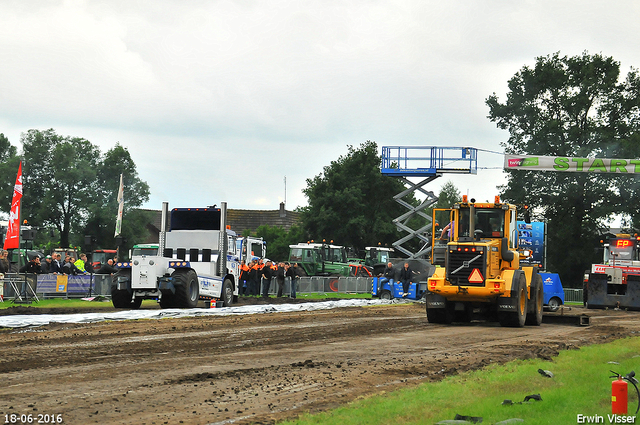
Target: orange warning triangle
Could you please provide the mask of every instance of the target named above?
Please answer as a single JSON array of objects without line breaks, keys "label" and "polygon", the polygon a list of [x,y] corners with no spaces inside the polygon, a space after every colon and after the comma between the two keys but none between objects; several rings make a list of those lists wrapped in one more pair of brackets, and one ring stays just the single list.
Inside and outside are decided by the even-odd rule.
[{"label": "orange warning triangle", "polygon": [[479,269],[475,268],[469,276],[467,280],[471,283],[481,283],[485,280],[484,279]]}]

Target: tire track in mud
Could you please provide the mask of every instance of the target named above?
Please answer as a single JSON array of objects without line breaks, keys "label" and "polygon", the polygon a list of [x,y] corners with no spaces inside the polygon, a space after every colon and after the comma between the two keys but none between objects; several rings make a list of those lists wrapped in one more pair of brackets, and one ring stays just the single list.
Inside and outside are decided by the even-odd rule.
[{"label": "tire track in mud", "polygon": [[0,389],[0,411],[22,413],[33,410],[65,414],[65,423],[205,423],[269,423],[307,411],[325,410],[364,396],[429,381],[436,381],[450,375],[518,358],[551,358],[561,350],[619,338],[640,331],[639,315],[606,313],[589,328],[544,324],[540,327],[504,328],[488,323],[449,326],[428,324],[424,312],[424,304],[405,306],[384,306],[331,311],[275,314],[256,317],[169,319],[161,321],[116,322],[66,327],[54,326],[44,332],[0,333],[0,365],[6,385]]}]

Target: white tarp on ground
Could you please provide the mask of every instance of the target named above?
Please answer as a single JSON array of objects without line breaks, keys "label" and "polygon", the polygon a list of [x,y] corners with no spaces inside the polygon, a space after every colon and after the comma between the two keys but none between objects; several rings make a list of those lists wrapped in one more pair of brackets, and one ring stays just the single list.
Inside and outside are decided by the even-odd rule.
[{"label": "white tarp on ground", "polygon": [[0,316],[0,327],[16,328],[21,327],[46,325],[52,323],[87,323],[107,321],[172,318],[221,315],[226,316],[230,315],[306,311],[329,309],[344,307],[354,307],[384,304],[395,302],[407,302],[398,300],[392,301],[373,299],[342,299],[342,300],[295,304],[277,304],[255,305],[207,309],[200,308],[190,309],[172,309],[132,310],[100,313],[66,314],[53,315],[49,314],[29,315],[16,315]]}]

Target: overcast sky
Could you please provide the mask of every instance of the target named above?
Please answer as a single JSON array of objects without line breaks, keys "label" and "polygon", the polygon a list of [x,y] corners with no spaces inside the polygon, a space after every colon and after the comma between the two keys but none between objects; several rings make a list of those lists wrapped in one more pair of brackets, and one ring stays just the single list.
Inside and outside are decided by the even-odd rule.
[{"label": "overcast sky", "polygon": [[[509,136],[488,120],[485,99],[495,91],[504,102],[508,80],[525,65],[533,65],[536,57],[556,53],[572,56],[586,51],[611,56],[620,62],[623,74],[640,65],[637,31],[640,15],[640,1],[514,1],[510,0],[474,1],[332,1],[211,1],[155,0],[151,1],[1,0],[0,7],[0,131],[20,149],[20,134],[31,129],[53,129],[60,135],[86,138],[106,151],[118,142],[130,151],[141,178],[150,184],[151,196],[145,207],[158,209],[165,200],[173,207],[200,207],[227,201],[230,209],[276,209],[286,196],[288,210],[307,204],[301,189],[329,163],[347,152],[347,148],[371,139],[381,146],[467,146],[502,152],[500,145]],[[477,200],[493,199],[498,184],[504,183],[501,155],[480,151],[477,175],[442,177],[426,187],[436,192],[449,179]]]}]

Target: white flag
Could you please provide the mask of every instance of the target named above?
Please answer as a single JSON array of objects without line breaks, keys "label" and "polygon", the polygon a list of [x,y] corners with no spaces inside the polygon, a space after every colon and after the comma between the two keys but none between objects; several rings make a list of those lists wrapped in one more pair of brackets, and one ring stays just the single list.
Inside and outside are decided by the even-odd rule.
[{"label": "white flag", "polygon": [[121,234],[122,223],[123,211],[123,206],[124,202],[123,197],[123,176],[121,173],[120,178],[120,182],[117,200],[118,202],[118,211],[115,230],[115,237]]}]

